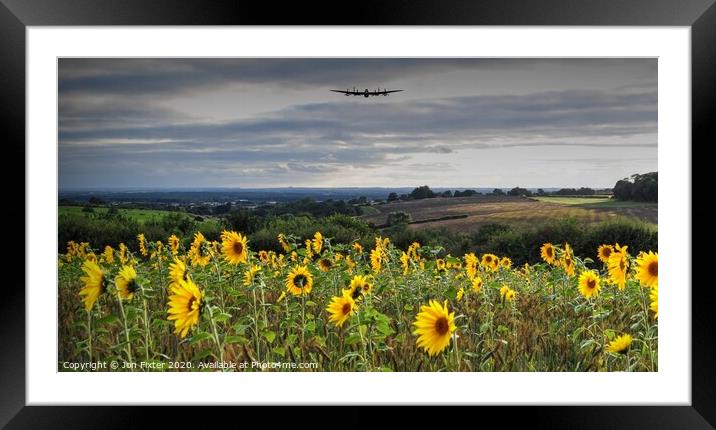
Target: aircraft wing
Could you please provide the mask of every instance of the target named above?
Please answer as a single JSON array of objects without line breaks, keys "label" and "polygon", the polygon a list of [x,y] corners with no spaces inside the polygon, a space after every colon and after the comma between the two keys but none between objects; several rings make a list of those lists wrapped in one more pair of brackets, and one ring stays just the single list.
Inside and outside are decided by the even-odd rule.
[{"label": "aircraft wing", "polygon": [[382,91],[380,92],[381,94],[392,93],[404,91],[405,90],[390,90],[388,91]]},{"label": "aircraft wing", "polygon": [[355,92],[350,91],[336,90],[332,89],[329,91],[341,93],[345,94],[354,95],[357,93]]}]

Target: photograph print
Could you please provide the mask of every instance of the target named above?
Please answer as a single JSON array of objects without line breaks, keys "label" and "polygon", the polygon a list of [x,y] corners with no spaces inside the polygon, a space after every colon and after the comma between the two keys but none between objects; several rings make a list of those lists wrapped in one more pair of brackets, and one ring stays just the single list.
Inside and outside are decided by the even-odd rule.
[{"label": "photograph print", "polygon": [[58,58],[58,142],[57,371],[62,372],[198,372],[203,371],[300,372],[658,372],[658,281],[657,58]]}]

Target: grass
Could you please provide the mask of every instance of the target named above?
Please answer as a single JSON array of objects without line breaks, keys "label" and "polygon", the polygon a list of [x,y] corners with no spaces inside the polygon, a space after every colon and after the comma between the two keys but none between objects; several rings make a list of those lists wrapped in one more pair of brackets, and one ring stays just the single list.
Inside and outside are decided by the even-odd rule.
[{"label": "grass", "polygon": [[534,199],[542,202],[562,204],[565,205],[572,205],[595,204],[599,204],[611,201],[608,197],[571,197],[559,196],[557,197],[531,197]]},{"label": "grass", "polygon": [[[166,215],[170,214],[183,213],[181,212],[146,209],[118,209],[119,213],[129,218],[142,223],[154,219],[158,219]],[[58,215],[70,214],[75,215],[87,215],[91,213],[83,211],[84,207],[80,206],[59,206],[58,211]],[[94,214],[106,214],[109,209],[104,207],[93,207]],[[184,213],[188,217],[193,217],[193,215]]]}]

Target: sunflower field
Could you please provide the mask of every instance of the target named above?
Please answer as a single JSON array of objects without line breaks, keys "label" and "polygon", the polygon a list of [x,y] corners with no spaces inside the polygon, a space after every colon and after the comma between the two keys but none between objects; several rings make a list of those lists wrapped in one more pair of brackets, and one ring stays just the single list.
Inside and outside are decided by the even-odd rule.
[{"label": "sunflower field", "polygon": [[121,244],[93,250],[90,243],[70,241],[58,260],[58,370],[83,370],[60,363],[123,363],[115,367],[98,369],[124,371],[495,371],[658,371],[658,254],[648,250],[632,253],[627,245],[603,244],[590,256],[576,256],[569,244],[543,244],[540,263],[515,267],[508,256],[469,253],[461,256],[446,255],[443,248],[412,243],[406,250],[395,247],[387,237],[376,237],[371,248],[357,243],[337,243],[318,232],[309,238],[280,234],[276,239],[283,252],[252,249],[249,236],[225,230],[218,241],[210,241],[199,232],[185,240],[173,235],[165,241],[149,242],[139,233],[137,250]]}]

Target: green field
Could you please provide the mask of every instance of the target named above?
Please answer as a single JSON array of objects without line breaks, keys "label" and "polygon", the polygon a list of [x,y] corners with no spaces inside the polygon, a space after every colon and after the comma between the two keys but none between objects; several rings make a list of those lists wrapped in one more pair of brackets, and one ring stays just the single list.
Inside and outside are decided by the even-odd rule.
[{"label": "green field", "polygon": [[585,208],[593,208],[597,209],[601,208],[606,209],[629,208],[657,208],[658,204],[649,202],[625,201],[616,200],[605,197],[561,197],[534,197],[535,200],[544,202],[568,205],[578,205]]},{"label": "green field", "polygon": [[[180,213],[188,217],[193,217],[193,215],[181,212],[146,209],[118,209],[119,213],[124,216],[135,220],[142,223],[154,219],[158,219],[167,215]],[[61,216],[66,214],[79,215],[87,215],[92,214],[87,212],[83,212],[84,207],[80,206],[59,206],[58,215]],[[109,209],[104,207],[94,207],[92,213],[100,215],[106,214]]]}]

